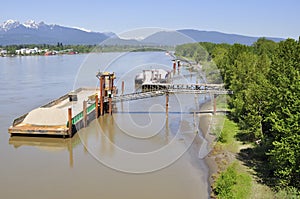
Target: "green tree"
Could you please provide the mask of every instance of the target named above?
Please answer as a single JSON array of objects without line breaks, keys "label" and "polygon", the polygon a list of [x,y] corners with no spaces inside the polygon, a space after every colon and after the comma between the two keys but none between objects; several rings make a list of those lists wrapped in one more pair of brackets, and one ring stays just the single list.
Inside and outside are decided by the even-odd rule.
[{"label": "green tree", "polygon": [[271,57],[274,53],[274,52],[278,45],[279,44],[271,40],[269,40],[265,38],[259,38],[253,45],[255,53],[260,55],[265,54],[269,56],[267,57]]},{"label": "green tree", "polygon": [[279,43],[272,60],[272,62],[268,77],[271,92],[267,93],[268,101],[266,112],[268,117],[266,119],[266,134],[269,141],[270,154],[268,153],[275,176],[279,179],[279,183],[283,185],[291,185],[300,188],[300,155],[299,157],[300,149],[300,144],[299,140],[300,136],[300,130],[299,126],[300,116],[300,71],[300,46],[299,42],[292,39],[287,40]]},{"label": "green tree", "polygon": [[282,137],[279,141],[275,141],[271,144],[273,144],[273,148],[270,152],[271,158],[271,167],[272,169],[273,167],[275,176],[278,177],[278,184],[283,187],[289,186],[293,186],[298,188],[299,190],[300,186],[300,136],[299,134],[296,134],[285,137]]}]

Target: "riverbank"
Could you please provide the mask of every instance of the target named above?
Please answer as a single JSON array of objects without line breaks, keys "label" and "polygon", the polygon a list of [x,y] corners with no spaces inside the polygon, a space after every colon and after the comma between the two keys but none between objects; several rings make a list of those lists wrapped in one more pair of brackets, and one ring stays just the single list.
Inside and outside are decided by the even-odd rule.
[{"label": "riverbank", "polygon": [[[210,153],[204,158],[208,168],[208,180],[211,192],[210,195],[211,198],[218,198],[215,192],[217,186],[225,186],[225,189],[229,187],[228,191],[231,187],[233,193],[237,195],[237,198],[276,198],[280,196],[272,191],[271,188],[266,185],[261,183],[261,181],[257,176],[253,169],[245,165],[241,158],[241,154],[243,150],[249,149],[254,147],[254,143],[244,143],[237,140],[236,135],[239,130],[236,123],[228,119],[226,115],[223,116],[223,120],[221,134],[215,134],[210,127],[215,116],[211,114],[199,115],[200,120],[199,127],[200,128],[204,138],[210,143]],[[206,110],[212,107],[212,102],[208,101],[201,106],[201,110]],[[231,185],[222,179],[235,179],[237,182],[236,187],[232,188],[235,185]],[[223,180],[221,184],[219,179]],[[222,199],[222,196],[218,197]]]},{"label": "riverbank", "polygon": [[[217,158],[214,154],[214,145],[216,141],[216,136],[211,133],[210,130],[210,125],[212,121],[213,117],[213,115],[211,114],[201,114],[199,117],[199,127],[202,133],[203,138],[205,138],[209,144],[210,146],[210,150],[211,150],[207,156],[205,156],[205,161],[208,167],[208,181],[210,185],[211,189],[214,182],[214,176],[218,171],[218,165],[216,161],[216,157]],[[212,102],[210,101],[208,101],[201,105],[200,110],[208,110],[212,108]]]},{"label": "riverbank", "polygon": [[66,55],[70,55],[92,53],[118,52],[151,52],[168,51],[172,51],[175,49],[170,46],[150,46],[144,45],[146,46],[126,45],[96,45],[98,44],[90,45],[66,45],[58,44],[60,45],[40,44],[26,44],[22,45],[12,45],[1,47],[0,45],[0,57],[7,57],[30,56],[35,56]]}]

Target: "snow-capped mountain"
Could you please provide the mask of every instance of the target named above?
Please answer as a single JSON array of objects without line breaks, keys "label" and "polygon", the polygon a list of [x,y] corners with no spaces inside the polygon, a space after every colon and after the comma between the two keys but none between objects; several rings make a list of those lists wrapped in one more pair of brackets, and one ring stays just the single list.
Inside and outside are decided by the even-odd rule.
[{"label": "snow-capped mountain", "polygon": [[4,31],[5,32],[18,28],[25,28],[23,27],[30,29],[37,29],[45,25],[47,25],[43,22],[37,23],[33,20],[29,20],[23,23],[21,23],[18,21],[10,19],[6,21],[1,24],[0,25],[0,31]]},{"label": "snow-capped mountain", "polygon": [[99,44],[110,36],[106,33],[101,33],[89,31],[81,28],[76,28],[66,27],[54,24],[49,25],[43,22],[38,23],[32,20],[29,20],[23,23],[15,20],[8,20],[0,24],[0,45],[25,44],[57,44],[58,41],[64,44]]},{"label": "snow-capped mountain", "polygon": [[[1,24],[0,25],[0,45],[27,44],[56,44],[59,42],[65,44],[88,44],[92,45],[96,44],[113,45],[170,45],[172,46],[184,43],[197,42],[227,43],[229,44],[238,43],[250,45],[258,39],[258,37],[252,37],[240,35],[209,31],[202,31],[189,29],[183,30],[177,30],[177,34],[173,31],[168,32],[166,31],[157,32],[141,40],[131,39],[123,39],[118,37],[115,33],[109,32],[100,33],[91,31],[83,28],[73,27],[66,27],[54,24],[49,25],[43,22],[36,23],[34,20],[30,20],[23,23],[13,20],[8,20]],[[283,40],[283,38],[266,38],[277,42]],[[187,37],[191,39],[186,40]]]},{"label": "snow-capped mountain", "polygon": [[16,28],[21,25],[20,22],[13,20],[8,20],[6,21],[2,24],[0,26],[0,31],[10,31],[8,30],[12,29]]},{"label": "snow-capped mountain", "polygon": [[33,20],[29,20],[24,23],[22,25],[28,28],[37,29],[38,29],[40,25],[44,25],[44,22],[37,23]]}]

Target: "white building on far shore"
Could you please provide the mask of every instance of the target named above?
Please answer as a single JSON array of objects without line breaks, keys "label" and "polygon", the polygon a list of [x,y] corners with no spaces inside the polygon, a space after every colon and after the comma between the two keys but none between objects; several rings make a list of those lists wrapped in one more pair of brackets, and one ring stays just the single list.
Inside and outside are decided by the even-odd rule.
[{"label": "white building on far shore", "polygon": [[44,51],[36,47],[32,49],[26,48],[22,48],[15,51],[16,54],[21,55],[26,55],[35,54],[43,52]]},{"label": "white building on far shore", "polygon": [[8,51],[4,49],[0,49],[0,55],[3,56],[7,55]]}]

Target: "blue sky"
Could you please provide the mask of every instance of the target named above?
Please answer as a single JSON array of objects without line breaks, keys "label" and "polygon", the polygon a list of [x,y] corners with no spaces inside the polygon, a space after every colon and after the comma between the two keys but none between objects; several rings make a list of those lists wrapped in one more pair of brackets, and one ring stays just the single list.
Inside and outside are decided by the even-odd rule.
[{"label": "blue sky", "polygon": [[298,39],[300,32],[300,0],[172,0],[153,0],[149,1],[137,0],[109,0],[105,1],[101,0],[87,0],[83,1],[69,0],[28,0],[24,1],[14,0],[5,1],[1,0],[0,15],[0,21],[1,23],[9,19],[14,19],[23,22],[32,19],[38,22],[43,21],[48,24],[56,24],[74,27],[80,27],[98,32],[109,31],[119,33],[133,29],[147,27],[154,27],[170,29],[180,29],[189,28],[203,30],[221,31],[227,33],[233,33],[254,36],[260,36],[289,37]]}]

